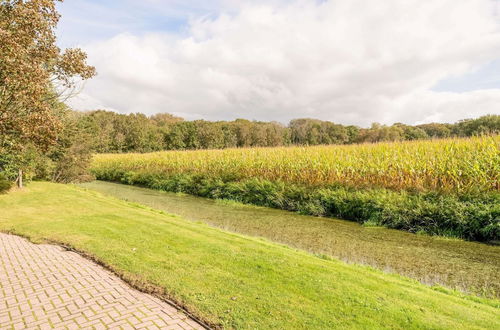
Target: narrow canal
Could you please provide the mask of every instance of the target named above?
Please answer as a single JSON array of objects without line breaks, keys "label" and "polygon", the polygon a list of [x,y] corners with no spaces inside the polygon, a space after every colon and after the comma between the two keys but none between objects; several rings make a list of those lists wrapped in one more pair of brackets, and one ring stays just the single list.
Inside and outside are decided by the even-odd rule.
[{"label": "narrow canal", "polygon": [[305,216],[290,212],[268,208],[251,206],[225,201],[214,200],[100,181],[79,185],[121,199],[142,204],[169,213],[178,215],[188,220],[203,222],[222,229],[247,235],[260,237],[323,256],[331,256],[352,263],[366,264],[389,272],[393,272],[413,278],[427,284],[437,284],[487,296],[500,297],[500,247],[480,243],[415,234],[378,227],[365,227],[353,222],[336,219]]}]

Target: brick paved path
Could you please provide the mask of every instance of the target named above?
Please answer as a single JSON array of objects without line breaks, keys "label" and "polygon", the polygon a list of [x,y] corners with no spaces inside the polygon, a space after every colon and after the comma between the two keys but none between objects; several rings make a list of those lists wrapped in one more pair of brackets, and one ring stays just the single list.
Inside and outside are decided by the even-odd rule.
[{"label": "brick paved path", "polygon": [[132,289],[113,274],[75,253],[66,251],[60,247],[51,245],[35,245],[20,237],[0,233],[0,329],[80,329],[84,328],[93,329],[203,329],[200,325],[188,318],[174,307],[156,298]]}]

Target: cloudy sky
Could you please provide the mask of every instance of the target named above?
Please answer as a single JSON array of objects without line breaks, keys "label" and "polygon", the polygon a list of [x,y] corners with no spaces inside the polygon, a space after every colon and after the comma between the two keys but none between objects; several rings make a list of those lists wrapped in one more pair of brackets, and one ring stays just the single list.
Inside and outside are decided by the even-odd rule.
[{"label": "cloudy sky", "polygon": [[98,76],[84,85],[79,96],[69,102],[77,110],[108,109],[123,113],[140,112],[148,114],[167,112],[189,119],[228,120],[238,118],[286,122],[292,118],[311,117],[347,124],[367,126],[372,122],[393,123],[453,122],[486,114],[500,114],[500,0],[392,0],[377,1],[359,0],[212,0],[67,0],[58,6],[62,16],[58,33],[61,47],[82,47],[89,55],[89,62],[97,68]]}]

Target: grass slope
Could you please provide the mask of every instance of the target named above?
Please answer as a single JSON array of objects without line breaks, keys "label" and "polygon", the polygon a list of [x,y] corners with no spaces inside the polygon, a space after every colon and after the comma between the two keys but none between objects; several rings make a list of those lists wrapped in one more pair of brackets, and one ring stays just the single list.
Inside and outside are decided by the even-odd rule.
[{"label": "grass slope", "polygon": [[365,264],[413,278],[427,284],[440,284],[445,286],[496,298],[500,298],[500,246],[497,246],[427,235],[417,235],[397,230],[393,230],[380,227],[364,226],[354,222],[329,218],[313,217],[275,209],[244,204],[226,200],[215,200],[183,194],[172,193],[133,186],[100,181],[80,184],[80,186],[125,200],[146,205],[155,209],[179,215],[185,219],[195,221],[202,221],[212,226],[249,236],[260,237],[317,254],[325,254],[348,262]]},{"label": "grass slope", "polygon": [[323,259],[273,243],[226,232],[156,211],[74,187],[45,183],[32,183],[26,191],[19,191],[0,197],[0,230],[18,233],[39,242],[46,240],[60,242],[93,256],[136,285],[153,285],[164,289],[164,294],[185,306],[193,313],[210,322],[229,328],[417,328],[496,328],[500,326],[500,302],[462,295],[443,289],[433,289],[395,275],[388,275],[370,268],[345,264],[339,261]]}]

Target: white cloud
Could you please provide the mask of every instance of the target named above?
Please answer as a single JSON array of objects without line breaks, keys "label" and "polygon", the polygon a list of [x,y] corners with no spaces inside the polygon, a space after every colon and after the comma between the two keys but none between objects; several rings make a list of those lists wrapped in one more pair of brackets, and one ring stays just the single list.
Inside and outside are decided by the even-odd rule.
[{"label": "white cloud", "polygon": [[169,112],[189,118],[224,119],[242,118],[286,121],[292,118],[312,117],[344,123],[367,125],[374,121],[389,123],[397,121],[412,123],[435,120],[448,121],[490,113],[500,113],[500,88],[462,93],[436,92],[430,90],[437,82],[451,76],[464,74],[495,58],[500,58],[500,25],[491,0],[436,0],[432,1],[408,0],[367,1],[361,0],[298,1],[287,4],[258,4],[254,2],[232,7],[231,14],[222,13],[214,18],[194,18],[190,20],[187,36],[147,33],[140,36],[121,34],[107,40],[89,44],[84,48],[88,51],[90,62],[97,67],[99,75],[86,85],[82,97],[90,102],[80,101],[78,108],[93,109],[96,104],[123,112]]}]

